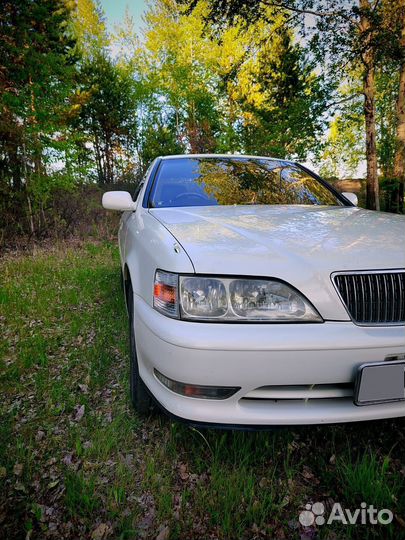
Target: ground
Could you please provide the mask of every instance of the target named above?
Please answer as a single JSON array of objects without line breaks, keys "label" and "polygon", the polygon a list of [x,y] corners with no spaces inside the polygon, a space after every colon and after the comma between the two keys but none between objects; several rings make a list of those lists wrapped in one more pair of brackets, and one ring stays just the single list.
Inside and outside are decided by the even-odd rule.
[{"label": "ground", "polygon": [[[7,254],[0,263],[1,388],[0,459],[0,539],[40,539],[167,539],[340,538],[405,538],[405,419],[352,425],[277,429],[271,432],[253,433],[196,430],[173,422],[159,413],[143,420],[134,413],[129,403],[128,374],[127,320],[120,286],[118,249],[111,243],[83,243],[42,249],[33,254]],[[339,522],[303,527],[297,519],[307,503],[323,502],[328,512],[335,502],[354,511],[363,502],[392,510],[394,517],[392,525],[345,525]]]}]

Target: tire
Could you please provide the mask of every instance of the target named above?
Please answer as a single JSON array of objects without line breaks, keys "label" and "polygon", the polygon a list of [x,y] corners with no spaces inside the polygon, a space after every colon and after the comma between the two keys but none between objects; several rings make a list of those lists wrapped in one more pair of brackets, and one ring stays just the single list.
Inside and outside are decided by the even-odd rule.
[{"label": "tire", "polygon": [[141,415],[146,415],[151,412],[153,403],[150,395],[144,383],[140,377],[139,373],[135,339],[134,324],[134,310],[133,291],[131,282],[129,280],[127,290],[127,296],[129,328],[130,362],[130,396],[132,404],[137,413]]},{"label": "tire", "polygon": [[122,291],[125,292],[125,283],[122,270],[120,266],[120,286]]}]

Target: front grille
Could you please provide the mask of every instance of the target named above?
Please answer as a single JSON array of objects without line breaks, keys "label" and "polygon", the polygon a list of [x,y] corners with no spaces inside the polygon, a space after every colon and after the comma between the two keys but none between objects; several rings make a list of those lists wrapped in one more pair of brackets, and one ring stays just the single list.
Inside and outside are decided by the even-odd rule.
[{"label": "front grille", "polygon": [[367,325],[380,324],[399,324],[405,322],[405,271],[393,271],[389,272],[344,274],[338,274],[334,276],[335,284],[348,311],[353,321],[358,323]]}]

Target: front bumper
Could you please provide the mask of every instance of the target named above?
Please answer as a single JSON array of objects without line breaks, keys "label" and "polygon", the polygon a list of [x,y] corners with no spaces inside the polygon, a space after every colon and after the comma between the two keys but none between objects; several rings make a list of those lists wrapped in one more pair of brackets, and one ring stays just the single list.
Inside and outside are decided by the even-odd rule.
[{"label": "front bumper", "polygon": [[[326,322],[322,324],[233,324],[188,322],[171,319],[157,312],[141,298],[135,296],[135,331],[140,375],[154,397],[171,414],[194,423],[230,425],[259,426],[333,423],[388,418],[405,416],[405,402],[356,407],[351,397],[297,399],[291,391],[282,399],[246,399],[259,388],[296,387],[301,388],[305,385],[339,385],[353,383],[358,367],[365,362],[381,361],[388,357],[405,354],[405,327],[361,327],[349,322]],[[208,400],[182,396],[167,389],[155,376],[155,369],[172,379],[190,384],[242,387],[236,394],[226,400]]]}]

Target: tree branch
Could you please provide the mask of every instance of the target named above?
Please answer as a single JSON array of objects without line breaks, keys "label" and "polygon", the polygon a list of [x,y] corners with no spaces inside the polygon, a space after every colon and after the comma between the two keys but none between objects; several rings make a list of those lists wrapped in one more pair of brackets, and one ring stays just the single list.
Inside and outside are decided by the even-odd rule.
[{"label": "tree branch", "polygon": [[337,106],[341,104],[352,100],[357,97],[361,96],[361,93],[356,93],[349,96],[347,96],[339,100],[337,100],[328,104],[325,109],[329,109],[333,107]]},{"label": "tree branch", "polygon": [[375,12],[380,0],[375,0],[374,2],[374,6],[372,8],[372,12]]},{"label": "tree branch", "polygon": [[293,7],[288,5],[284,3],[273,2],[270,0],[260,0],[265,6],[283,9],[294,12],[298,14],[306,14],[311,15],[322,18],[335,17],[339,17],[349,22],[358,26],[358,22],[353,18],[346,14],[342,12],[334,11],[329,12],[317,11],[309,9]]},{"label": "tree branch", "polygon": [[267,6],[272,7],[280,8],[295,12],[299,14],[311,14],[315,16],[322,17],[330,17],[334,16],[338,14],[337,12],[322,12],[306,9],[302,9],[290,6],[283,3],[279,3],[263,0],[261,0],[261,3]]}]

